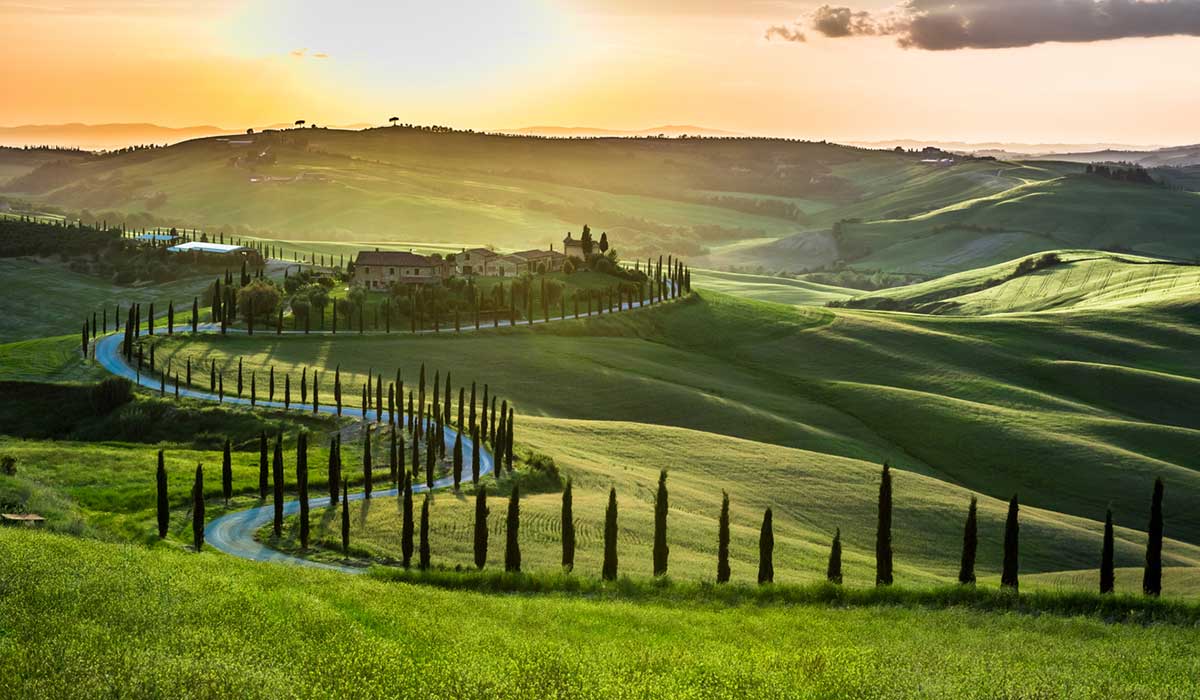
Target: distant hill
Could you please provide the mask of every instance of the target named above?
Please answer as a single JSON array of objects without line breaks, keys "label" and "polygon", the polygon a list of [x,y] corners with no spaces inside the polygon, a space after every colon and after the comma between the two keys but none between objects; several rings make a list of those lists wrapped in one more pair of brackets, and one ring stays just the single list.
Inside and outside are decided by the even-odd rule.
[{"label": "distant hill", "polygon": [[1150,150],[1122,149],[1113,148],[1084,152],[1062,153],[1053,155],[1055,160],[1082,163],[1109,162],[1124,162],[1135,163],[1147,168],[1164,167],[1182,167],[1200,165],[1200,144],[1174,146]]},{"label": "distant hill", "polygon": [[989,142],[972,142],[935,140],[896,139],[872,141],[846,141],[850,145],[872,148],[888,148],[921,149],[927,146],[931,146],[952,152],[982,155],[1001,155],[1012,158],[1043,156],[1055,154],[1088,152],[1105,150],[1146,151],[1162,147],[1157,145],[1136,145],[1113,143],[1030,143],[997,141]]},{"label": "distant hill", "polygon": [[[0,127],[0,146],[48,146],[74,148],[89,150],[114,150],[139,145],[158,144],[173,144],[192,139],[215,136],[245,133],[246,129],[233,129],[209,125],[170,127],[149,123],[119,123],[97,124],[67,123]],[[274,124],[254,130],[291,128],[293,124]],[[373,125],[355,124],[340,128],[368,128]]]},{"label": "distant hill", "polygon": [[622,130],[591,127],[534,126],[509,129],[500,129],[497,133],[559,137],[646,137],[661,136],[674,137],[682,135],[699,136],[740,136],[744,134],[691,125],[666,125],[640,130]]}]

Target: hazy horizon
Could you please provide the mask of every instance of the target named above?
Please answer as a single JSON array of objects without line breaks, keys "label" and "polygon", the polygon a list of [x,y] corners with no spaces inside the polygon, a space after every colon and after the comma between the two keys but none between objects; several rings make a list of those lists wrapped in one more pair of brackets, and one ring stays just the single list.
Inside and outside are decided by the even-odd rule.
[{"label": "hazy horizon", "polygon": [[1187,69],[1200,46],[1200,5],[1193,0],[1107,0],[1090,4],[1028,0],[1003,4],[866,0],[843,8],[806,0],[737,3],[675,0],[648,9],[627,0],[528,0],[499,7],[458,0],[432,7],[370,2],[346,7],[261,0],[142,2],[130,0],[63,1],[54,3],[0,2],[0,60],[22,68],[9,74],[0,124],[149,123],[169,125],[266,125],[303,119],[321,124],[385,123],[393,115],[405,122],[480,129],[514,129],[526,125],[579,125],[593,129],[640,130],[663,124],[691,124],[734,133],[851,142],[905,139],[955,142],[1178,144],[1200,142],[1189,116],[1200,109],[1200,76]]}]

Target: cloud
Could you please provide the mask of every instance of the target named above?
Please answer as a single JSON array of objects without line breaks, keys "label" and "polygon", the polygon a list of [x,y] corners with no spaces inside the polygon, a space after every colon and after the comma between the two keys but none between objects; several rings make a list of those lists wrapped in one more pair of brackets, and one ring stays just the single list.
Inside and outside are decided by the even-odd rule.
[{"label": "cloud", "polygon": [[308,50],[306,47],[302,49],[298,49],[290,51],[290,56],[297,58],[304,58]]},{"label": "cloud", "polygon": [[802,31],[782,25],[772,25],[766,30],[764,38],[769,41],[775,38],[790,42],[806,42],[806,37]]},{"label": "cloud", "polygon": [[1200,36],[1200,0],[906,0],[891,10],[876,14],[847,7],[824,5],[791,27],[774,26],[767,30],[767,38],[787,38],[807,27],[828,38],[874,35],[895,36],[901,47],[927,50],[984,49],[1023,47],[1050,42],[1083,43],[1135,37]]},{"label": "cloud", "polygon": [[322,52],[312,54],[312,57],[316,59],[325,59],[329,58],[329,54]]}]

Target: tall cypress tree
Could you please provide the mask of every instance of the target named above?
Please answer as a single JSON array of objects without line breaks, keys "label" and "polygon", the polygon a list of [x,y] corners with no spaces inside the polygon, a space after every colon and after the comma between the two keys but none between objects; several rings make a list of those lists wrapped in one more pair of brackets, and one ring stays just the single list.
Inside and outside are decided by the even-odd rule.
[{"label": "tall cypress tree", "polygon": [[1019,546],[1018,499],[1015,493],[1010,501],[1005,526],[1004,551],[1001,580],[1001,587],[1010,589],[1015,592],[1018,590],[1018,571],[1019,567],[1018,550]]},{"label": "tall cypress tree", "polygon": [[389,431],[390,435],[389,468],[389,477],[390,483],[397,484],[398,462],[398,450],[396,429],[392,426]]},{"label": "tall cypress tree", "polygon": [[328,463],[328,484],[330,496],[330,507],[334,507],[338,504],[339,496],[338,490],[341,481],[340,466],[340,436],[336,435],[330,440]]},{"label": "tall cypress tree", "polygon": [[243,393],[243,359],[239,356],[237,379],[237,395],[240,399]]},{"label": "tall cypress tree", "polygon": [[718,546],[717,583],[728,583],[731,573],[729,561],[730,526],[729,517],[729,498],[727,492],[723,491],[723,495],[718,526]]},{"label": "tall cypress tree", "polygon": [[975,569],[977,546],[977,498],[972,495],[964,528],[962,550],[958,580],[961,585],[974,585],[976,581]]},{"label": "tall cypress tree", "polygon": [[268,459],[268,442],[264,431],[260,431],[259,450],[259,496],[261,500],[265,500],[269,484]]},{"label": "tall cypress tree", "polygon": [[350,518],[348,506],[348,483],[343,479],[342,486],[341,530],[343,554],[348,555],[349,551],[350,537]]},{"label": "tall cypress tree", "polygon": [[505,571],[510,572],[520,572],[521,562],[521,556],[519,544],[519,484],[514,482],[509,501],[506,522]]},{"label": "tall cypress tree", "polygon": [[364,494],[364,498],[370,499],[372,487],[372,460],[371,449],[370,424],[364,424],[363,468]]},{"label": "tall cypress tree", "polygon": [[655,503],[655,523],[653,553],[653,571],[655,576],[662,576],[666,574],[668,567],[669,547],[667,543],[667,537],[668,493],[666,485],[667,472],[664,468],[660,472]]},{"label": "tall cypress tree", "polygon": [[1143,591],[1145,595],[1158,597],[1161,593],[1162,559],[1161,561],[1163,535],[1164,531],[1162,504],[1164,493],[1164,484],[1161,478],[1156,478],[1153,492],[1143,579]]},{"label": "tall cypress tree", "polygon": [[616,580],[618,571],[618,555],[617,546],[618,524],[617,500],[615,491],[615,487],[611,487],[605,516],[604,539],[604,553],[602,569],[602,579],[607,580]]},{"label": "tall cypress tree", "polygon": [[488,544],[488,530],[487,523],[488,511],[486,499],[486,485],[482,485],[476,493],[475,508],[474,537],[474,562],[478,570],[482,570],[486,564]]},{"label": "tall cypress tree", "polygon": [[284,473],[282,442],[282,431],[277,436],[274,448],[272,471],[273,471],[273,534],[277,539],[281,534],[283,515]]},{"label": "tall cypress tree", "polygon": [[192,334],[196,334],[198,331],[198,319],[199,315],[198,304],[198,297],[194,296],[192,308],[191,327]]},{"label": "tall cypress tree", "polygon": [[1114,592],[1115,584],[1114,559],[1114,533],[1112,512],[1110,507],[1106,514],[1102,550],[1102,560],[1100,570],[1100,594],[1110,594]]},{"label": "tall cypress tree", "polygon": [[299,495],[300,541],[302,549],[307,549],[309,541],[309,505],[308,482],[307,449],[307,432],[301,431],[298,436],[297,443],[297,484]]},{"label": "tall cypress tree", "polygon": [[426,433],[427,438],[425,448],[425,466],[426,488],[432,490],[434,482],[434,471],[437,449],[436,445],[439,437],[431,430]]},{"label": "tall cypress tree", "polygon": [[430,493],[427,491],[424,496],[421,514],[419,546],[419,568],[427,571],[430,567],[429,519],[429,515]]},{"label": "tall cypress tree", "polygon": [[456,435],[453,450],[453,482],[455,491],[459,490],[463,468],[462,430],[462,429],[460,425],[456,431]]},{"label": "tall cypress tree", "polygon": [[826,575],[827,581],[836,585],[840,585],[843,581],[842,566],[842,549],[840,539],[840,527],[835,532],[835,536],[832,542]]},{"label": "tall cypress tree", "polygon": [[227,505],[232,495],[232,478],[231,455],[231,443],[227,437],[224,444],[222,463],[222,493],[224,501]]},{"label": "tall cypress tree", "polygon": [[575,527],[573,516],[573,487],[572,480],[568,477],[562,496],[561,519],[562,541],[562,568],[569,573],[573,570],[576,544]]},{"label": "tall cypress tree", "polygon": [[412,475],[406,474],[404,478],[404,483],[402,495],[402,536],[401,540],[402,554],[402,564],[405,569],[410,568],[414,545],[414,523]]},{"label": "tall cypress tree", "polygon": [[167,474],[165,468],[163,450],[159,450],[157,457],[156,486],[157,496],[157,517],[158,535],[160,539],[165,538],[168,532],[169,524],[169,508]]},{"label": "tall cypress tree", "polygon": [[510,474],[512,473],[514,457],[513,452],[513,435],[514,409],[510,407],[505,427],[505,443],[504,447],[505,457],[505,467]]},{"label": "tall cypress tree", "polygon": [[478,484],[480,472],[480,447],[479,426],[472,423],[471,428],[472,456],[471,471],[472,485]]},{"label": "tall cypress tree", "polygon": [[774,578],[773,557],[774,542],[773,529],[773,518],[771,508],[767,508],[764,515],[760,533],[759,548],[759,558],[758,581],[759,585],[773,583]]},{"label": "tall cypress tree", "polygon": [[876,585],[891,585],[893,581],[893,562],[891,532],[892,518],[892,489],[890,467],[886,462],[882,470],[878,500],[878,517],[876,539]]},{"label": "tall cypress tree", "polygon": [[198,552],[202,550],[204,543],[204,528],[205,508],[202,465],[198,464],[196,469],[194,483],[192,491],[193,501],[192,511],[193,515],[192,529],[194,550]]}]

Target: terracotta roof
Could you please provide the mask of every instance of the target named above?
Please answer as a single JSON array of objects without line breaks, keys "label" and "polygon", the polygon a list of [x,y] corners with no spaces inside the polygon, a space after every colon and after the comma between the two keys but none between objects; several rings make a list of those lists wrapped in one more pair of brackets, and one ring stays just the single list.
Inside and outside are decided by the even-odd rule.
[{"label": "terracotta roof", "polygon": [[562,253],[555,251],[540,249],[515,252],[512,255],[528,260],[559,257],[564,257]]},{"label": "terracotta roof", "polygon": [[362,251],[358,254],[355,265],[366,265],[416,267],[438,267],[441,263],[424,256],[409,252],[393,251]]},{"label": "terracotta roof", "polygon": [[498,257],[498,253],[486,248],[473,248],[464,250],[459,254],[477,254],[484,257]]}]

